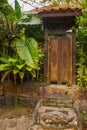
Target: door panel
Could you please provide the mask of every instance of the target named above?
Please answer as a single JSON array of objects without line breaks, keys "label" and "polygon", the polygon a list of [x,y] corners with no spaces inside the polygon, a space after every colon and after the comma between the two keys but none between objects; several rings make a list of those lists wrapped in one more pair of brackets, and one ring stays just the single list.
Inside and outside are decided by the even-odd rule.
[{"label": "door panel", "polygon": [[59,63],[60,67],[59,65],[60,75],[60,84],[63,84],[71,82],[70,81],[70,39],[66,37],[62,38],[60,40],[60,51],[61,49],[60,54],[60,65]]},{"label": "door panel", "polygon": [[50,44],[51,42],[50,47],[50,81],[53,82],[57,82],[58,75],[57,77],[58,71],[58,40],[56,39],[51,39],[51,40]]},{"label": "door panel", "polygon": [[49,68],[48,66],[49,70],[49,81],[51,82],[55,82],[59,84],[64,84],[69,83],[70,85],[71,81],[70,82],[71,78],[72,73],[69,71],[71,71],[70,68],[72,64],[71,57],[72,56],[71,53],[72,53],[71,50],[70,38],[66,36],[63,37],[50,39],[49,49],[50,47],[49,56]]}]

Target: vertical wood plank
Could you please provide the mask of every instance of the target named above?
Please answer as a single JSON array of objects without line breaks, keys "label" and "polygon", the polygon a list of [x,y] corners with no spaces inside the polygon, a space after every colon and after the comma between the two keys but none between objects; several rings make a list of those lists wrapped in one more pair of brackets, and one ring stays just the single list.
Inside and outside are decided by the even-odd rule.
[{"label": "vertical wood plank", "polygon": [[59,75],[60,84],[64,84],[68,83],[68,84],[72,85],[72,44],[71,37],[65,36],[63,37],[61,37],[60,40],[60,45],[59,54],[60,52],[59,57],[59,72],[60,70]]},{"label": "vertical wood plank", "polygon": [[50,58],[51,60],[50,53],[50,49],[51,39],[48,38],[48,65],[47,78],[48,78],[47,83],[51,82],[50,81],[50,70],[51,72],[50,65]]},{"label": "vertical wood plank", "polygon": [[43,55],[45,55],[44,66],[44,72],[45,78],[45,82],[49,83],[49,71],[48,60],[49,62],[48,55],[48,30],[49,29],[45,28],[45,45],[44,46],[45,50],[45,54]]},{"label": "vertical wood plank", "polygon": [[58,71],[58,40],[56,38],[52,38],[50,44],[51,42],[50,47],[51,47],[50,52],[50,81],[52,82],[56,82],[57,84],[57,81],[58,77],[57,79]]}]

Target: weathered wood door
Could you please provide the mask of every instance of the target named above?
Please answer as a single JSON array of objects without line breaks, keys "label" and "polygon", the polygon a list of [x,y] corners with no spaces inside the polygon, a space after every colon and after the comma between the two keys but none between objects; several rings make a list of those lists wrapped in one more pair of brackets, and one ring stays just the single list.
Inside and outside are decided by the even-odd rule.
[{"label": "weathered wood door", "polygon": [[48,48],[48,78],[50,79],[48,79],[50,83],[65,84],[72,84],[72,43],[71,38],[67,36],[62,36],[64,37],[55,38],[51,38],[49,43],[48,46],[49,50]]}]

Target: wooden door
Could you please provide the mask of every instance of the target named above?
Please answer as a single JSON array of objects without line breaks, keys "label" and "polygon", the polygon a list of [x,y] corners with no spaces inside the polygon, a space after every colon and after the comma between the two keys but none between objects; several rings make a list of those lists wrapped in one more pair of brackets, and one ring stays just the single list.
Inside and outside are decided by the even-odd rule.
[{"label": "wooden door", "polygon": [[62,36],[64,37],[56,38],[52,38],[51,37],[50,42],[48,46],[49,49],[48,54],[48,69],[49,73],[48,71],[49,82],[53,83],[62,84],[72,84],[72,44],[70,38],[67,36]]}]

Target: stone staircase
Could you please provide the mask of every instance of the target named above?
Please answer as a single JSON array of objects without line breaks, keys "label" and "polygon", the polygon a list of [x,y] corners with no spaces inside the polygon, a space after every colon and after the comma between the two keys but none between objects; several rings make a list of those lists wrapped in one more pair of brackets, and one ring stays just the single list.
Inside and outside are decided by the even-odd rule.
[{"label": "stone staircase", "polygon": [[[83,130],[82,127],[81,121],[81,117],[78,106],[78,103],[69,98],[70,97],[64,96],[66,97],[48,97],[44,99],[41,99],[37,104],[33,114],[33,117],[35,124],[38,124],[44,127],[45,128],[40,130],[47,130],[51,129],[56,130]],[[38,130],[37,128],[36,130]]]}]

